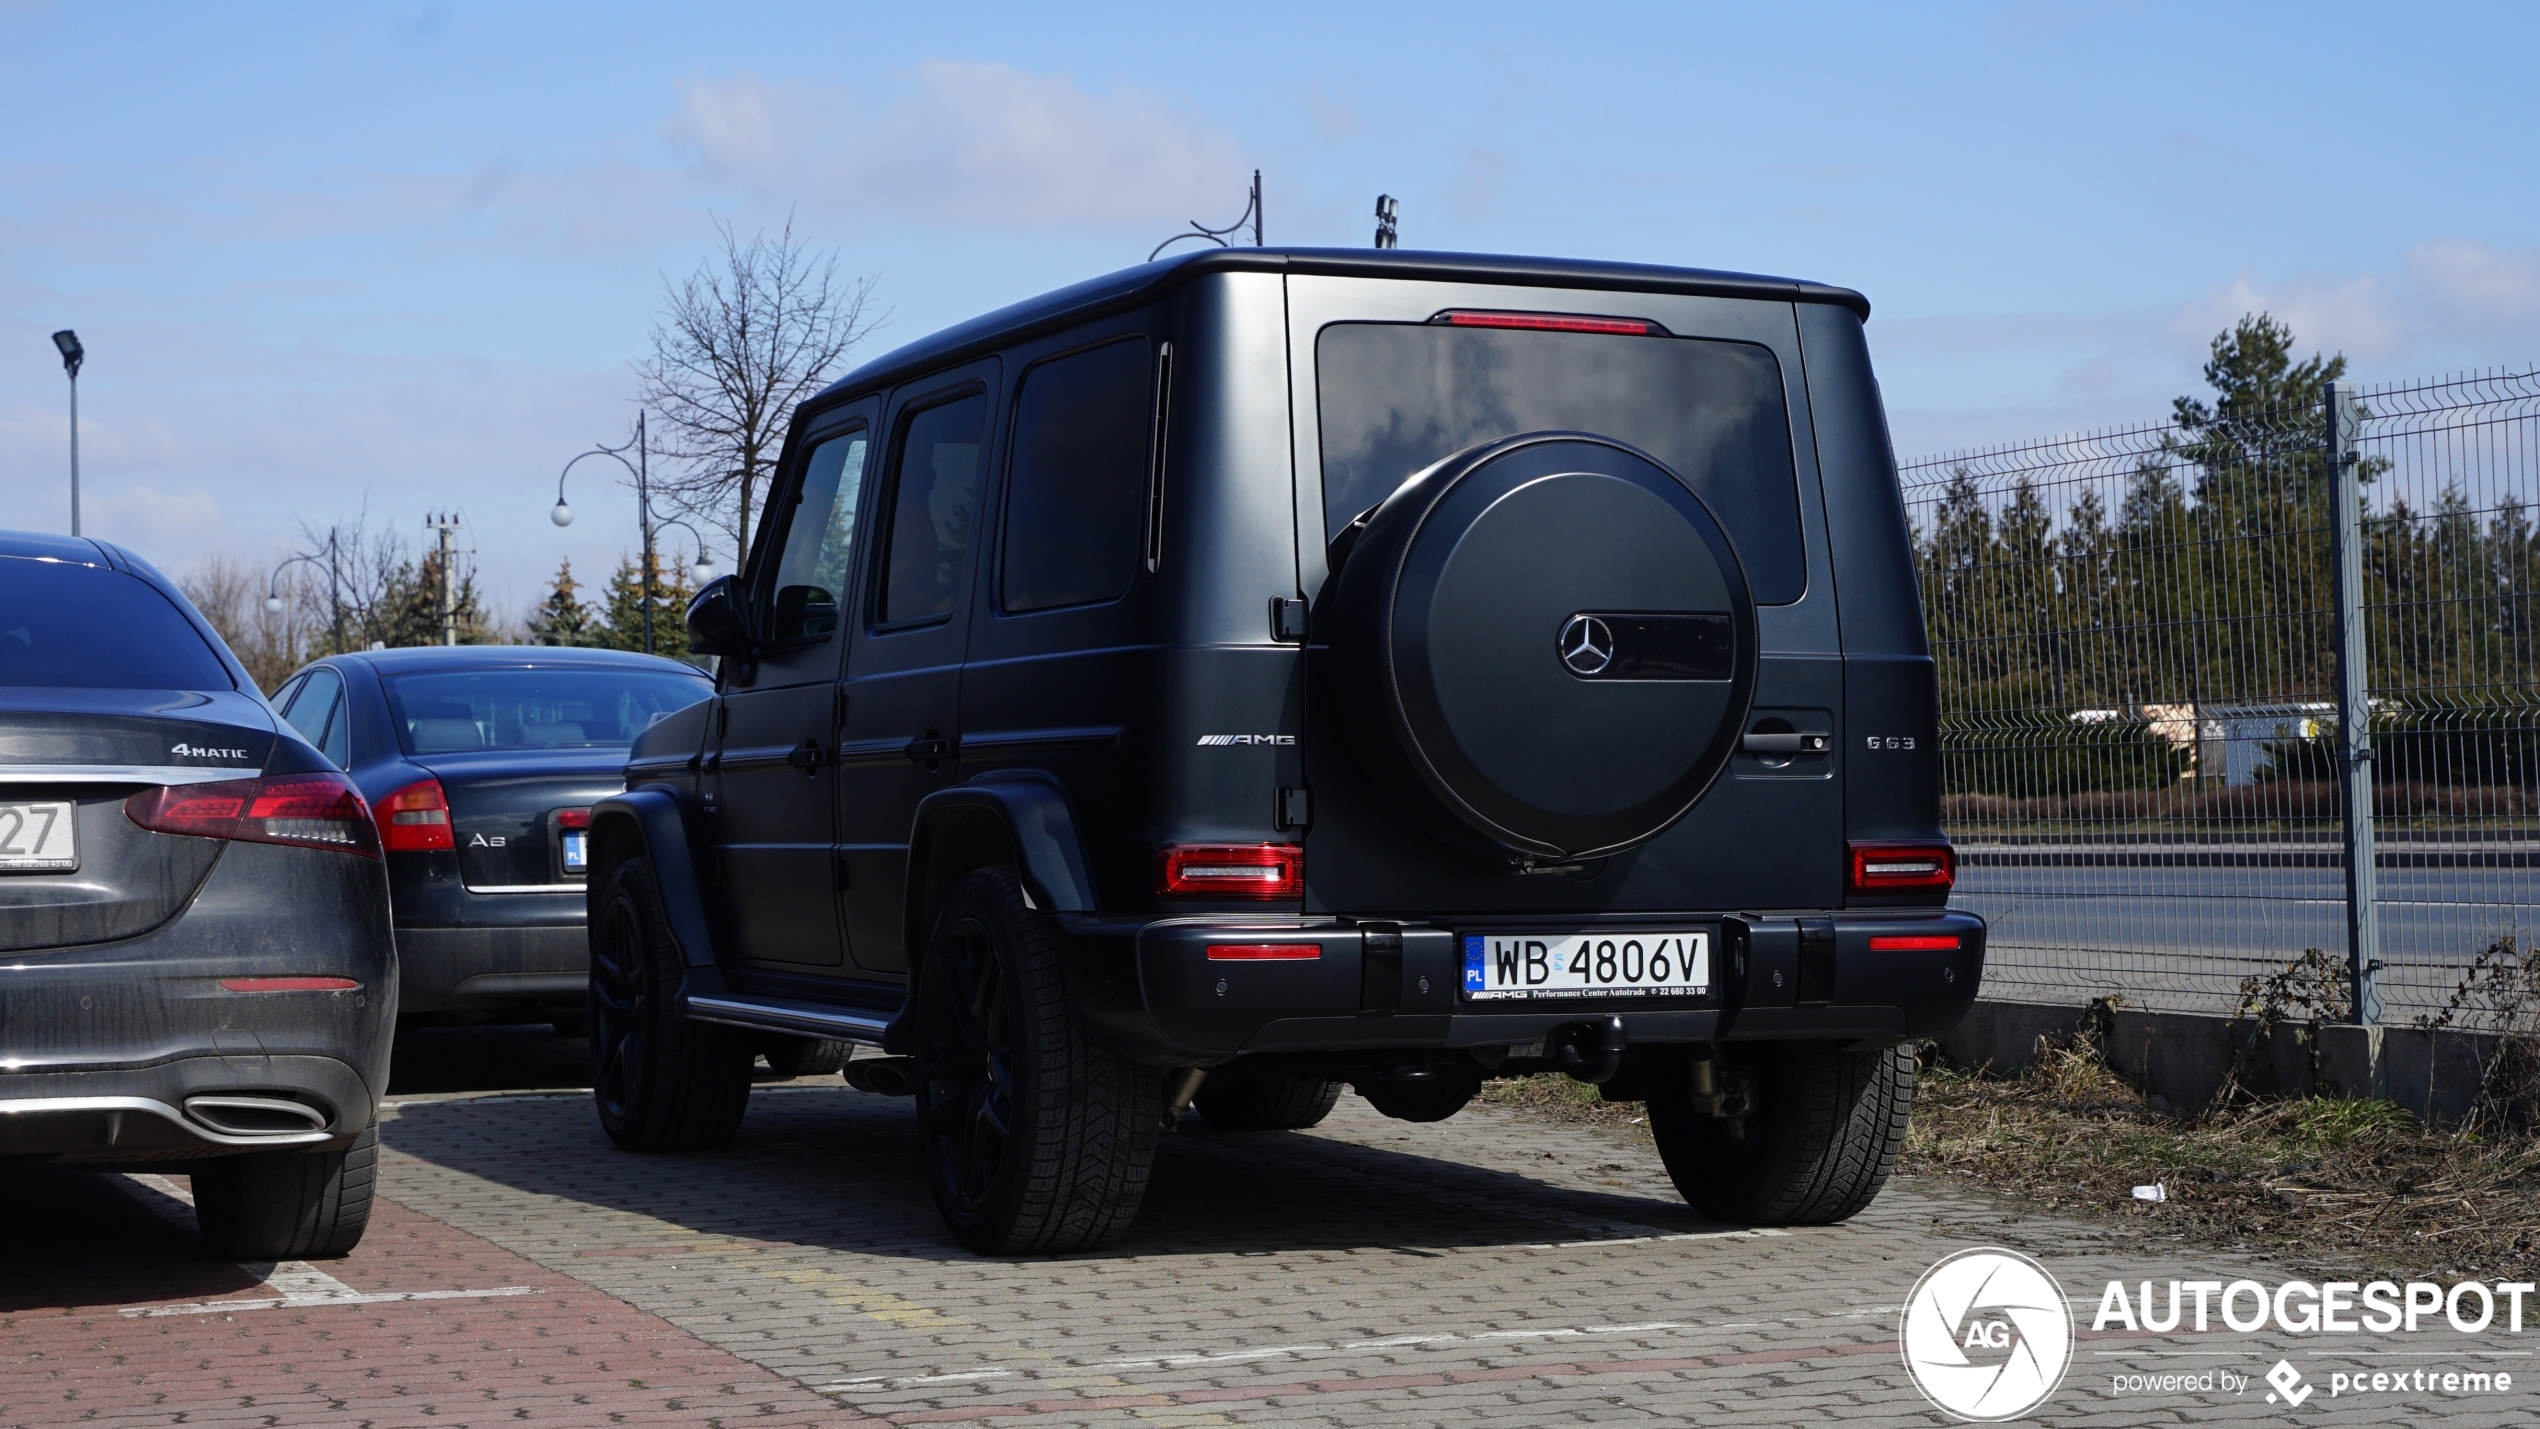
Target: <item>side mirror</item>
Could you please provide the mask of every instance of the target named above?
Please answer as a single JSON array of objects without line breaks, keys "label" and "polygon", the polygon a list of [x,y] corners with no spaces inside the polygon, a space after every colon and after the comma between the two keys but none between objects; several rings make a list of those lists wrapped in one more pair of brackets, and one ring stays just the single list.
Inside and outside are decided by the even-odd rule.
[{"label": "side mirror", "polygon": [[690,650],[696,654],[730,657],[747,656],[752,641],[745,610],[737,597],[732,576],[722,576],[708,583],[690,600],[685,619]]}]

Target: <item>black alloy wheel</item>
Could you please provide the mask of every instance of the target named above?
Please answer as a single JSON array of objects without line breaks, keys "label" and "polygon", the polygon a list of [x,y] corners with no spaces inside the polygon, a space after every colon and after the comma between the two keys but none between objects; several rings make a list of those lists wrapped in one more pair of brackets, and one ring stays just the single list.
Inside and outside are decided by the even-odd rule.
[{"label": "black alloy wheel", "polygon": [[615,1144],[630,1151],[696,1151],[724,1145],[735,1134],[746,1109],[754,1049],[737,1029],[686,1020],[676,1004],[683,966],[669,933],[649,860],[635,857],[612,869],[590,932],[589,1033],[595,1106],[604,1130]]},{"label": "black alloy wheel", "polygon": [[1127,1229],[1142,1197],[1157,1141],[1162,1076],[1102,1044],[1067,992],[1061,972],[1057,931],[1047,915],[1028,904],[1013,870],[992,867],[968,874],[952,889],[916,975],[913,1061],[922,1154],[930,1190],[950,1231],[971,1250],[996,1255],[1069,1252],[1100,1246]]},{"label": "black alloy wheel", "polygon": [[986,927],[975,917],[965,917],[949,927],[925,965],[920,1001],[923,1093],[920,1102],[926,1148],[933,1177],[953,1206],[966,1217],[981,1214],[996,1187],[1014,1131],[1014,1082],[1020,1050],[1007,996],[1008,973]]}]

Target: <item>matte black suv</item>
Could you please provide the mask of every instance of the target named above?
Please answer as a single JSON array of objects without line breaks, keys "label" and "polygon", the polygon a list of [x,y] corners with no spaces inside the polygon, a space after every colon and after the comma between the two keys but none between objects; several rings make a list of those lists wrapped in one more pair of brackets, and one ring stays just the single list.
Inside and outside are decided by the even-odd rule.
[{"label": "matte black suv", "polygon": [[1700,270],[1431,253],[1216,250],[1085,283],[950,329],[869,364],[800,407],[750,561],[690,607],[693,647],[724,656],[716,699],[665,718],[635,744],[625,794],[594,809],[590,881],[596,1101],[608,1134],[629,1149],[702,1148],[731,1136],[744,1110],[753,1039],[770,1031],[880,1044],[849,1080],[915,1094],[929,1185],[954,1234],[986,1253],[1082,1249],[1119,1233],[1135,1214],[1158,1133],[1191,1106],[1225,1130],[1307,1127],[1351,1084],[1386,1115],[1432,1121],[1458,1111],[1488,1078],[1562,1070],[1647,1106],[1667,1167],[1693,1206],[1738,1222],[1826,1222],[1857,1212],[1883,1183],[1908,1117],[1917,1039],[1953,1024],[1977,991],[1984,925],[1945,907],[1953,864],[1939,828],[1935,697],[1902,508],[1856,292]]}]

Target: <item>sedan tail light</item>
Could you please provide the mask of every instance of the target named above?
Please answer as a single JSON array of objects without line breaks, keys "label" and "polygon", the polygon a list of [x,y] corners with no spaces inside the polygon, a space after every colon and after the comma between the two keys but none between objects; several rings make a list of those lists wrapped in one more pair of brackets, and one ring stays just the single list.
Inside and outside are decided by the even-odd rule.
[{"label": "sedan tail light", "polygon": [[1857,894],[1952,888],[1954,881],[1954,853],[1948,844],[1854,842],[1849,845],[1848,891]]},{"label": "sedan tail light", "polygon": [[429,777],[400,788],[382,800],[378,806],[378,827],[381,840],[388,851],[407,852],[455,849],[446,792],[438,779]]},{"label": "sedan tail light", "polygon": [[378,859],[381,848],[367,804],[350,780],[338,773],[311,773],[145,789],[129,797],[125,805],[127,816],[139,827],[165,833],[325,848]]},{"label": "sedan tail light", "polygon": [[1252,844],[1248,845],[1185,845],[1165,847],[1159,860],[1159,892],[1165,896],[1228,899],[1275,900],[1302,898],[1302,847],[1288,844]]}]

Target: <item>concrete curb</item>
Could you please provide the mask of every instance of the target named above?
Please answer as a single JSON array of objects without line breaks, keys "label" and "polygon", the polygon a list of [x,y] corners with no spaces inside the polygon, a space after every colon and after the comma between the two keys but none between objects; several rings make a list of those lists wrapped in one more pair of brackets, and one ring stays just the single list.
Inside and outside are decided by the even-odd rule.
[{"label": "concrete curb", "polygon": [[[2248,1048],[2244,1087],[2264,1095],[2387,1098],[2432,1125],[2457,1125],[2474,1110],[2496,1038],[2455,1029],[2321,1025],[2282,1024],[2274,1036],[2258,1040],[2256,1022],[2205,1014],[2141,1011],[2115,1007],[2105,1027],[2110,1064],[2127,1079],[2178,1108],[2196,1109],[2209,1104]],[[2014,1073],[2030,1065],[2040,1036],[2070,1036],[2094,1013],[2090,1006],[1982,1000],[1957,1026],[1937,1039],[1944,1058],[1954,1066]]]}]

